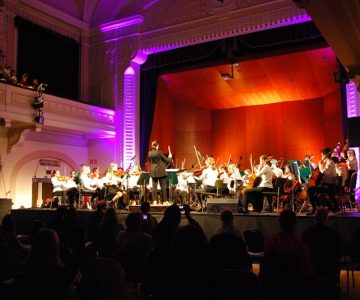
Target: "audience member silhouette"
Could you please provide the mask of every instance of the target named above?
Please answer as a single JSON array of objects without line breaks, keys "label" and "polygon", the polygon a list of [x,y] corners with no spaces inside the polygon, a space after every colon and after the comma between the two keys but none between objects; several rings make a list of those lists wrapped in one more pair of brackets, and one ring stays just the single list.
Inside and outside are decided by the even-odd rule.
[{"label": "audience member silhouette", "polygon": [[88,264],[84,271],[77,290],[78,300],[125,300],[127,299],[125,277],[125,273],[120,263],[115,260],[107,258],[97,258]]},{"label": "audience member silhouette", "polygon": [[[174,233],[170,246],[170,251],[171,255],[168,266],[163,276],[162,281],[161,295],[160,298],[165,299],[208,299],[210,287],[210,259],[208,242],[202,229],[197,226],[190,224],[178,228]],[[185,279],[193,284],[181,284]],[[198,256],[199,258],[194,264],[194,256]]]},{"label": "audience member silhouette", "polygon": [[326,224],[328,217],[328,212],[326,208],[318,208],[315,215],[316,223],[304,231],[302,238],[309,248],[312,261],[313,269],[314,273],[320,277],[319,279],[320,294],[323,298],[321,299],[340,299],[339,279],[340,271],[340,259],[342,251],[342,242],[338,233]]},{"label": "audience member silhouette", "polygon": [[158,224],[158,223],[157,219],[150,214],[150,203],[147,201],[145,201],[141,203],[140,209],[143,216],[142,229],[145,232],[151,235],[154,229]]},{"label": "audience member silhouette", "polygon": [[37,234],[33,242],[29,259],[27,262],[24,273],[19,274],[15,277],[14,282],[15,299],[24,299],[28,298],[33,299],[73,299],[75,294],[72,283],[74,278],[71,274],[63,265],[60,259],[59,252],[60,241],[56,232],[51,229],[43,228]]},{"label": "audience member silhouette", "polygon": [[119,261],[124,268],[127,281],[138,283],[142,282],[145,273],[145,269],[148,263],[148,260],[153,247],[152,237],[146,233],[142,231],[142,221],[143,215],[139,212],[131,212],[126,219],[126,231],[121,231],[118,235],[116,248],[114,258]]},{"label": "audience member silhouette", "polygon": [[112,257],[114,253],[116,243],[116,239],[119,232],[125,228],[119,223],[115,208],[108,208],[105,213],[103,219],[102,223],[100,225],[96,240],[96,243],[98,247],[100,257]]},{"label": "audience member silhouette", "polygon": [[[297,223],[296,214],[292,211],[287,209],[281,212],[279,220],[281,231],[265,242],[265,253],[260,268],[259,276],[263,287],[265,299],[302,299],[310,297],[310,293],[307,278],[311,273],[311,262],[309,250],[306,244],[297,237],[295,233],[295,228]],[[281,289],[278,283],[281,282]],[[301,285],[301,289],[297,288]]]},{"label": "audience member silhouette", "polygon": [[219,228],[216,229],[215,234],[221,234],[219,233],[238,235],[236,236],[242,237],[242,235],[240,231],[234,227],[233,220],[233,214],[231,210],[227,209],[226,209],[221,212],[220,217],[222,224]]}]

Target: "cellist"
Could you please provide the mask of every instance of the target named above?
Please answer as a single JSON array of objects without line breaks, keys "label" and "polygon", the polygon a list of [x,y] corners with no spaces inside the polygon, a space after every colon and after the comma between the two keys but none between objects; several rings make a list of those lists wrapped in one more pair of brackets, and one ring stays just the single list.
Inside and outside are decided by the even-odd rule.
[{"label": "cellist", "polygon": [[[256,176],[261,177],[261,181],[259,186],[252,188],[246,189],[243,196],[242,201],[242,210],[244,213],[248,213],[248,204],[251,202],[254,208],[254,211],[261,212],[262,208],[262,192],[272,191],[273,187],[272,180],[272,170],[270,166],[269,157],[266,155],[261,155],[259,159],[259,163],[258,167],[256,171]],[[272,210],[271,203],[269,203],[269,209]]]},{"label": "cellist", "polygon": [[[312,185],[307,187],[307,200],[312,204],[312,210],[306,215],[314,215],[317,207],[319,206],[319,202],[316,193],[331,193],[335,190],[337,182],[337,177],[336,167],[334,161],[331,159],[332,149],[328,148],[321,149],[321,155],[322,159],[319,163],[319,170],[322,175],[321,183],[318,185]],[[337,211],[339,210],[339,206],[334,196],[331,195],[331,199],[330,210]]]}]

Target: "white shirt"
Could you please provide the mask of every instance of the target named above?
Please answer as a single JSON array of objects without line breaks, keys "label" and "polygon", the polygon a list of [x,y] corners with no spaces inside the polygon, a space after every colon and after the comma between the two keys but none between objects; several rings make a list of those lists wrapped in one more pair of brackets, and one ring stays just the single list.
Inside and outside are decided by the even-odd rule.
[{"label": "white shirt", "polygon": [[358,162],[356,158],[351,159],[353,160],[348,159],[347,162],[347,163],[349,170],[357,171],[358,169]]},{"label": "white shirt", "polygon": [[209,168],[204,169],[200,178],[203,179],[203,185],[206,186],[215,186],[215,183],[217,179],[218,173],[217,169],[212,169],[212,167],[207,167]]},{"label": "white shirt", "polygon": [[176,185],[176,189],[178,190],[187,192],[188,190],[188,185],[187,178],[186,180],[182,174],[179,174],[178,177],[178,184]]},{"label": "white shirt", "polygon": [[66,188],[66,183],[65,181],[61,181],[55,176],[53,177],[51,177],[51,181],[53,188],[53,192],[64,191]]},{"label": "white shirt", "polygon": [[272,171],[274,175],[278,178],[283,176],[283,173],[282,169],[277,167],[278,166],[274,166],[273,168],[272,166]]},{"label": "white shirt", "polygon": [[80,177],[80,179],[82,182],[83,187],[90,190],[94,190],[96,189],[92,186],[92,182],[91,178],[89,178],[87,174],[81,174]]},{"label": "white shirt", "polygon": [[319,163],[319,168],[320,172],[324,175],[322,181],[322,183],[327,184],[336,184],[337,182],[337,174],[335,164],[331,159],[328,158],[324,161],[326,162],[325,165]]},{"label": "white shirt", "polygon": [[256,171],[256,175],[259,176],[261,176],[261,182],[259,185],[259,187],[264,187],[273,188],[272,181],[272,171],[270,166],[266,164],[266,165]]}]

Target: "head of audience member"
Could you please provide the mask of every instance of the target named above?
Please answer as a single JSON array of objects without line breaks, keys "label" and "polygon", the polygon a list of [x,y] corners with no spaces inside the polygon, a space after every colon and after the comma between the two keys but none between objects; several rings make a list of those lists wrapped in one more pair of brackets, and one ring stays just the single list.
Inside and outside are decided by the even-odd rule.
[{"label": "head of audience member", "polygon": [[223,225],[228,226],[234,225],[233,224],[233,214],[231,210],[227,209],[226,209],[222,211],[220,215],[220,218],[223,224]]},{"label": "head of audience member", "polygon": [[16,225],[15,220],[11,214],[8,214],[4,216],[2,222],[2,228],[3,232],[4,232],[11,235],[16,235]]},{"label": "head of audience member", "polygon": [[164,218],[163,216],[162,222],[171,225],[169,226],[178,227],[181,221],[181,212],[179,206],[175,204],[173,204],[166,209],[164,213]]},{"label": "head of audience member", "polygon": [[131,212],[127,217],[125,221],[126,227],[126,231],[129,232],[140,232],[142,228],[142,214],[139,212]]},{"label": "head of audience member", "polygon": [[325,224],[327,222],[328,218],[328,210],[324,207],[319,207],[316,211],[315,215],[315,219],[318,223]]},{"label": "head of audience member", "polygon": [[145,201],[141,203],[140,209],[142,214],[145,215],[149,213],[150,211],[150,202],[146,201]]},{"label": "head of audience member", "polygon": [[289,209],[286,209],[282,211],[279,218],[279,222],[281,229],[281,231],[282,233],[291,234],[295,232],[295,228],[297,223],[296,215],[293,211]]},{"label": "head of audience member", "polygon": [[107,208],[107,209],[104,215],[103,220],[103,225],[108,226],[117,226],[119,223],[116,212],[117,211],[113,208]]},{"label": "head of audience member", "polygon": [[43,270],[49,267],[57,265],[61,265],[61,259],[60,261],[59,251],[60,241],[58,235],[54,230],[47,228],[41,228],[35,236],[33,242],[29,262],[33,267]]},{"label": "head of audience member", "polygon": [[210,259],[208,242],[206,237],[202,229],[196,226],[190,224],[188,225],[182,226],[177,229],[174,234],[171,242],[170,251],[172,254],[178,265],[185,267],[192,263],[192,258],[194,253],[202,253],[202,258],[200,264],[208,264]]},{"label": "head of audience member", "polygon": [[29,84],[28,85],[29,74],[25,72],[21,77],[19,84],[24,86],[28,86]]},{"label": "head of audience member", "polygon": [[127,299],[125,281],[125,273],[120,263],[115,260],[106,258],[96,258],[86,266],[78,287],[78,300],[85,300],[91,299],[96,300],[114,300],[112,299],[122,300]]}]

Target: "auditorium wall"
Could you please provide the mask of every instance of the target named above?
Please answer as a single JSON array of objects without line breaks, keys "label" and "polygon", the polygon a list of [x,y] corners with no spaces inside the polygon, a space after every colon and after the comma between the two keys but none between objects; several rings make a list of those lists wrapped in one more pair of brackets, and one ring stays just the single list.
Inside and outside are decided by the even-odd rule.
[{"label": "auditorium wall", "polygon": [[203,155],[214,156],[220,163],[228,161],[229,157],[235,162],[242,160],[242,168],[249,167],[249,156],[251,153],[256,161],[260,154],[270,154],[277,158],[283,158],[287,160],[296,159],[302,159],[306,153],[315,154],[315,161],[320,159],[319,151],[325,147],[335,147],[338,141],[343,142],[341,107],[340,95],[339,91],[321,98],[314,99],[235,108],[223,110],[210,110],[176,101],[162,87],[158,93],[152,135],[152,139],[156,137],[160,141],[162,150],[167,153],[167,144],[171,146],[172,151],[177,159],[179,167],[184,158],[186,161],[185,165],[188,169],[197,162],[194,150],[194,144]]}]

